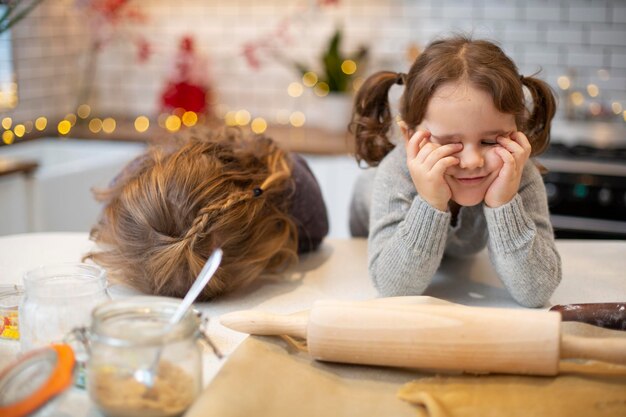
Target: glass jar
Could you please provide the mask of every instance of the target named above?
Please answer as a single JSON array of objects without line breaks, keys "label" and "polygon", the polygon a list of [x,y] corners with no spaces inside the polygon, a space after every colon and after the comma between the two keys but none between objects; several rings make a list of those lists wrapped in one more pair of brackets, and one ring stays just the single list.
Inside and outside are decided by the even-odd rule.
[{"label": "glass jar", "polygon": [[[201,318],[190,309],[174,327],[168,323],[182,300],[172,298],[140,296],[115,301],[99,306],[93,311],[91,328],[83,330],[82,338],[88,348],[88,359],[86,369],[87,388],[91,399],[105,415],[110,417],[129,416],[167,417],[180,415],[192,404],[202,388],[202,346],[199,342],[201,334]],[[151,387],[144,385],[137,374],[155,369],[155,381]]]},{"label": "glass jar", "polygon": [[0,339],[10,340],[19,341],[19,331],[18,308],[23,296],[23,288],[17,285],[8,285],[6,286],[0,286]]},{"label": "glass jar", "polygon": [[25,352],[37,347],[45,346],[53,342],[62,342],[67,335],[76,327],[88,325],[91,317],[91,312],[94,307],[109,299],[106,289],[106,273],[104,269],[96,265],[77,263],[62,264],[41,266],[25,273],[24,278],[24,296],[19,307],[20,339],[21,351]]}]

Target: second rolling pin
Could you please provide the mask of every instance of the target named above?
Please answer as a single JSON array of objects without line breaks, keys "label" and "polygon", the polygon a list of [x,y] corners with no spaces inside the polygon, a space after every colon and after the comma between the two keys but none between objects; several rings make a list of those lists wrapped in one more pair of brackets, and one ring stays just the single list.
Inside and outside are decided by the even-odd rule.
[{"label": "second rolling pin", "polygon": [[550,308],[550,311],[556,311],[560,313],[563,321],[574,321],[583,322],[597,326],[618,330],[626,330],[626,302],[616,303],[585,303],[561,305],[556,305]]},{"label": "second rolling pin", "polygon": [[546,375],[557,375],[560,359],[569,358],[592,359],[626,365],[626,339],[616,338],[597,339],[560,334],[561,317],[558,313],[549,311],[474,307],[455,305],[415,305],[384,303],[333,301],[317,301],[308,314],[282,316],[253,310],[228,313],[221,317],[221,324],[234,330],[255,335],[289,335],[306,339],[310,355],[315,359],[336,362],[440,370],[462,371],[472,373],[504,373]]}]

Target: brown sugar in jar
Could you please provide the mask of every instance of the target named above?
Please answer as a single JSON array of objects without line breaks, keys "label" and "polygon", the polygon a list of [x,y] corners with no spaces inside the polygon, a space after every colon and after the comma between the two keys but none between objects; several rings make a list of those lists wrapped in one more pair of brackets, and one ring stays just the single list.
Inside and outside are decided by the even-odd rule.
[{"label": "brown sugar in jar", "polygon": [[160,361],[154,384],[150,389],[135,379],[133,375],[124,376],[110,369],[104,368],[95,371],[90,374],[91,394],[92,399],[107,417],[167,417],[180,415],[190,406],[194,399],[194,379],[182,369],[176,365],[167,361]]},{"label": "brown sugar in jar", "polygon": [[[199,315],[192,311],[187,312],[173,328],[168,323],[181,301],[177,298],[139,296],[110,302],[97,307],[92,314],[92,323],[84,336],[89,343],[86,379],[89,396],[102,413],[109,417],[133,416],[150,417],[169,417],[183,414],[198,396],[202,386],[202,360],[203,350],[199,340],[201,336]],[[154,384],[150,387],[143,384],[136,376],[152,368],[158,359]]]}]

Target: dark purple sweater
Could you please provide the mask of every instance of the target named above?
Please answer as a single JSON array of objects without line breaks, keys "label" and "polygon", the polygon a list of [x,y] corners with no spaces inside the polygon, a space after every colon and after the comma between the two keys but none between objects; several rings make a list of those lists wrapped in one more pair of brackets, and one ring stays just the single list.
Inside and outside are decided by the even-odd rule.
[{"label": "dark purple sweater", "polygon": [[293,165],[292,170],[292,175],[295,185],[295,190],[291,197],[292,202],[291,211],[291,215],[298,229],[298,253],[304,253],[316,250],[321,243],[323,239],[328,233],[329,227],[327,211],[323,197],[318,182],[305,160],[300,156],[296,154],[292,154]]}]

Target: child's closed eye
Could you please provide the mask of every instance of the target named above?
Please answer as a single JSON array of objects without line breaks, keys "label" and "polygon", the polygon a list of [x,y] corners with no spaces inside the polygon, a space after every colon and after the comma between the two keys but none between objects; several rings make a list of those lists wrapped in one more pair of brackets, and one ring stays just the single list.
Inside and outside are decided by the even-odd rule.
[{"label": "child's closed eye", "polygon": [[449,137],[437,137],[433,135],[432,134],[430,138],[432,142],[443,146],[444,145],[462,143],[457,139]]},{"label": "child's closed eye", "polygon": [[499,143],[495,140],[497,139],[485,139],[481,141],[481,145],[488,146],[493,146],[498,144]]}]

